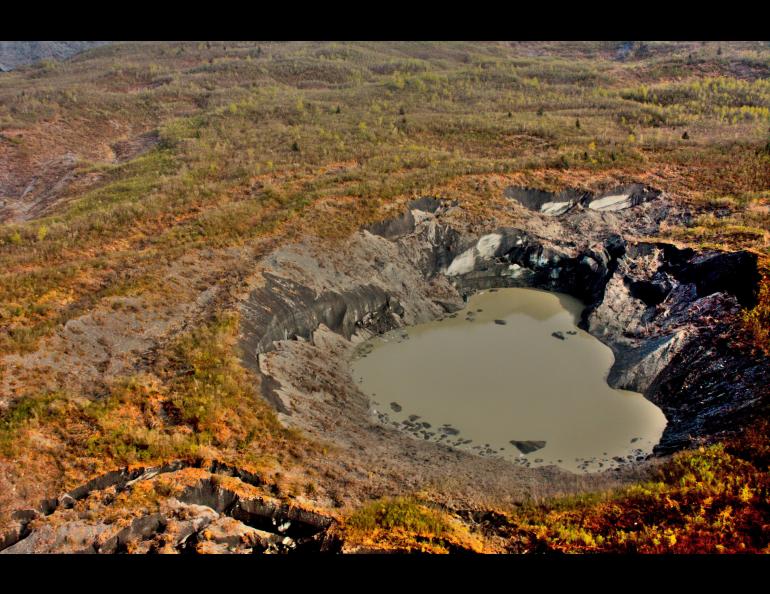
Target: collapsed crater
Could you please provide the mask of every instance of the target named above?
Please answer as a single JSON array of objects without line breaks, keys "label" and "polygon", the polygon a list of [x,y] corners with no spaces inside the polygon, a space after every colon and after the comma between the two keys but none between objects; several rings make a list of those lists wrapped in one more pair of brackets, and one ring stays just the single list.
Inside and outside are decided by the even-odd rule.
[{"label": "collapsed crater", "polygon": [[[406,426],[399,429],[380,422],[368,397],[354,384],[349,365],[356,345],[385,332],[438,319],[458,311],[476,292],[504,287],[527,287],[568,294],[586,303],[578,325],[612,349],[615,359],[606,381],[611,387],[638,392],[662,409],[669,423],[653,452],[659,456],[741,428],[766,405],[767,363],[763,358],[731,350],[729,337],[740,308],[755,302],[759,278],[755,253],[746,252],[687,251],[667,243],[627,239],[616,231],[625,228],[639,236],[652,231],[675,210],[663,193],[637,183],[594,195],[562,194],[575,203],[547,225],[499,226],[493,218],[479,225],[457,204],[433,198],[407,204],[406,211],[354,234],[343,246],[331,251],[304,243],[281,247],[263,262],[263,285],[254,289],[244,304],[242,345],[246,363],[263,375],[268,398],[277,404],[283,422],[342,448],[351,476],[377,467],[376,490],[415,487],[459,476],[456,492],[492,493],[503,498],[530,492],[523,483],[535,479],[539,491],[567,492],[587,486],[556,467],[516,468],[493,453],[469,454],[445,444],[429,443]],[[645,466],[624,461],[611,471],[592,474],[593,485],[633,475]],[[529,209],[557,201],[542,193],[530,195]]]},{"label": "collapsed crater", "polygon": [[[637,238],[656,234],[662,220],[678,214],[664,194],[637,201],[633,193],[598,204],[614,206],[637,202],[633,208],[590,208],[589,196],[575,197],[574,205],[557,215],[524,220],[517,226],[473,218],[458,204],[432,197],[411,201],[402,213],[356,232],[340,245],[328,246],[307,240],[277,248],[260,263],[252,289],[242,303],[241,345],[244,363],[260,375],[262,395],[275,406],[279,420],[325,446],[321,458],[309,461],[319,482],[318,508],[274,499],[260,476],[227,465],[178,462],[155,468],[123,469],[98,478],[60,497],[42,502],[37,509],[16,511],[14,528],[0,540],[4,552],[42,551],[123,552],[284,552],[340,549],[333,535],[334,515],[321,511],[428,488],[456,509],[486,509],[534,498],[611,488],[649,477],[658,459],[620,461],[610,469],[580,475],[552,465],[535,468],[513,464],[492,452],[471,452],[417,438],[407,426],[396,428],[381,421],[351,375],[351,360],[357,346],[383,333],[453,315],[477,292],[507,287],[534,288],[571,295],[584,303],[578,326],[610,347],[615,358],[606,380],[609,386],[641,393],[664,412],[668,424],[653,452],[658,456],[739,430],[767,408],[768,359],[734,348],[737,314],[755,303],[759,278],[756,255],[749,252],[697,251]],[[136,510],[123,504],[143,484],[160,495],[156,508]],[[512,436],[511,446],[536,456],[546,445],[541,439]],[[121,522],[104,522],[118,510]],[[511,201],[511,212],[519,212],[522,204]],[[451,426],[441,432],[453,438]]]}]

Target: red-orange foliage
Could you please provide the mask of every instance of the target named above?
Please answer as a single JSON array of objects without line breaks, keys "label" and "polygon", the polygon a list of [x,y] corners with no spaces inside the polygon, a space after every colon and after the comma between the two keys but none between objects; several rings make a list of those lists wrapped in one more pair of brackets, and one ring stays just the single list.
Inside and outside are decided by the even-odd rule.
[{"label": "red-orange foliage", "polygon": [[731,553],[770,553],[770,480],[767,473],[770,460],[770,424],[764,419],[735,439],[675,455],[661,470],[659,479],[606,495],[554,501],[530,508],[526,512],[510,517],[510,527],[517,536],[511,544],[515,550],[547,552]]}]

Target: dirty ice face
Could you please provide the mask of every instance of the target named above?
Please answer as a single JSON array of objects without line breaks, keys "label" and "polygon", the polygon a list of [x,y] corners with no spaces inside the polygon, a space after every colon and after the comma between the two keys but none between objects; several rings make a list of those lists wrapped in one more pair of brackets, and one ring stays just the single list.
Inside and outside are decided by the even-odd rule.
[{"label": "dirty ice face", "polygon": [[372,415],[380,422],[397,425],[418,437],[483,455],[503,457],[519,464],[535,466],[554,464],[573,471],[598,471],[623,464],[649,453],[661,437],[666,421],[660,409],[636,393],[609,388],[605,379],[614,359],[610,349],[575,325],[583,305],[573,297],[531,289],[490,290],[471,297],[466,308],[439,321],[393,331],[359,345],[352,373],[361,390],[371,398]]},{"label": "dirty ice face", "polygon": [[630,199],[630,194],[616,194],[593,200],[589,205],[589,208],[593,210],[608,211],[613,211],[622,210],[631,206]]},{"label": "dirty ice face", "polygon": [[502,238],[501,234],[490,234],[482,236],[478,241],[477,244],[456,257],[446,271],[447,276],[453,276],[465,274],[473,270],[477,259],[491,259],[499,246]]}]

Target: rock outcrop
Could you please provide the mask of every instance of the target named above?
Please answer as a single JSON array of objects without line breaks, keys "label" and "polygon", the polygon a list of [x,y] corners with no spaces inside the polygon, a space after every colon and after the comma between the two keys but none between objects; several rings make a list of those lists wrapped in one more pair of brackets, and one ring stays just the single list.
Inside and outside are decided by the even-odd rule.
[{"label": "rock outcrop", "polygon": [[[217,462],[197,466],[188,462],[179,461],[161,467],[118,470],[99,477],[59,497],[56,505],[43,501],[38,510],[23,510],[15,514],[17,526],[0,538],[0,554],[39,553],[119,553],[124,552],[199,553],[283,553],[334,550],[340,545],[327,531],[335,523],[333,518],[300,506],[279,501],[254,486],[262,481],[252,473]],[[135,492],[141,505],[137,506],[131,499]],[[153,494],[158,501],[152,506]]]}]

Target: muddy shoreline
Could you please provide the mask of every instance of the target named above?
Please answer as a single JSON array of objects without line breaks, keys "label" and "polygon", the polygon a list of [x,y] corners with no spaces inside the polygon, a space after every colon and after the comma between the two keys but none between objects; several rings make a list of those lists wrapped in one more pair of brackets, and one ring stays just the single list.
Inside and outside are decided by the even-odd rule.
[{"label": "muddy shoreline", "polygon": [[572,472],[592,472],[645,458],[659,440],[666,422],[661,410],[640,394],[612,389],[605,381],[614,359],[610,348],[576,326],[585,304],[564,294],[528,288],[502,288],[472,294],[463,310],[430,323],[398,329],[371,339],[357,347],[352,369],[358,385],[372,400],[372,413],[384,424],[404,429],[419,439],[444,443],[461,450],[504,458],[513,463],[530,467],[554,464]]}]

